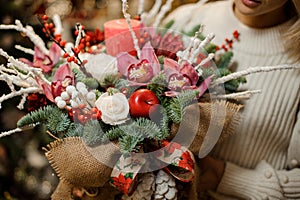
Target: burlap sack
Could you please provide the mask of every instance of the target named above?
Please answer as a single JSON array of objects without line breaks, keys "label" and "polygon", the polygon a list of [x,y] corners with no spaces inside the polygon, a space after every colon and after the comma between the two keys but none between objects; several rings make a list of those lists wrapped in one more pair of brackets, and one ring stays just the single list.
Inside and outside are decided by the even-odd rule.
[{"label": "burlap sack", "polygon": [[[233,134],[236,126],[240,123],[241,119],[240,110],[242,107],[242,105],[225,101],[215,101],[213,102],[201,102],[188,106],[185,110],[182,122],[179,124],[173,124],[171,130],[171,137],[177,134],[179,129],[184,130],[184,134],[187,136],[194,135],[192,143],[189,144],[189,148],[197,157],[205,137],[207,136],[208,130],[212,131],[216,131],[221,133],[218,139],[219,143],[227,137]],[[185,138],[181,138],[181,140],[185,140]]]},{"label": "burlap sack", "polygon": [[[47,147],[46,155],[51,165],[56,172],[60,180],[58,187],[52,196],[52,200],[65,200],[72,199],[72,190],[74,187],[79,188],[97,188],[100,192],[95,196],[83,195],[83,200],[92,200],[113,199],[118,192],[112,187],[107,184],[112,171],[112,168],[102,163],[108,163],[112,164],[116,162],[120,156],[119,149],[116,145],[101,145],[93,147],[88,147],[80,138],[72,137],[50,143]],[[180,127],[183,130],[185,135],[193,134],[196,130],[196,134],[189,148],[197,157],[201,146],[209,128],[214,127],[210,130],[221,130],[220,141],[232,134],[235,127],[240,121],[240,116],[239,111],[241,106],[234,103],[230,103],[225,101],[217,101],[213,102],[201,102],[187,107],[182,121],[180,125],[172,125],[171,133],[171,137],[175,136]],[[200,170],[196,162],[195,169],[195,178],[189,188],[188,194],[190,200],[196,200],[200,198],[198,192],[197,186]]]},{"label": "burlap sack", "polygon": [[[52,200],[61,200],[72,199],[72,191],[75,187],[84,189],[93,188],[99,190],[108,182],[112,171],[111,164],[116,162],[120,155],[119,148],[115,145],[113,143],[103,144],[96,147],[87,147],[83,140],[77,137],[71,137],[61,140],[57,140],[47,145],[46,153],[45,154],[49,162],[59,178],[60,182],[52,196]],[[84,195],[84,199],[106,199],[103,197],[117,192],[112,188],[108,191],[99,191],[97,196],[91,197],[88,195]]]}]

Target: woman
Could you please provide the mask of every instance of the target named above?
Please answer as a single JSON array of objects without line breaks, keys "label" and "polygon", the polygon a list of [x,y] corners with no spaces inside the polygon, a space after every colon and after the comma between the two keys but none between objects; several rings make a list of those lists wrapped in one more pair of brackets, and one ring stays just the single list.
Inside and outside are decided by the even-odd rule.
[{"label": "woman", "polygon": [[[202,172],[199,190],[210,190],[212,195],[217,199],[275,199],[300,199],[300,114],[299,110],[300,94],[300,70],[289,70],[255,74],[247,76],[247,83],[240,89],[248,89],[252,90],[261,89],[262,93],[254,96],[244,102],[243,121],[236,130],[236,134],[230,137],[220,144],[216,146],[211,155],[201,161]],[[234,30],[239,30],[241,40],[233,45],[234,59],[238,71],[255,66],[271,66],[275,65],[300,63],[300,0],[231,0],[229,1],[219,1],[199,6],[192,4],[181,6],[168,16],[167,21],[174,19],[175,23],[173,28],[179,30],[189,30],[197,24],[205,24],[205,32],[212,32],[217,35],[213,42],[217,44],[222,44],[225,38],[230,36]]]}]

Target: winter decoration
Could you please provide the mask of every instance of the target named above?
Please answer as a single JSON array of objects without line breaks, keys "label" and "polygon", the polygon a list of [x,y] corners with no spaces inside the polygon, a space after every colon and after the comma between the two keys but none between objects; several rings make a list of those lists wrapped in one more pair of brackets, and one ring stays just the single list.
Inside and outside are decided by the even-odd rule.
[{"label": "winter decoration", "polygon": [[[0,103],[15,97],[21,97],[19,107],[28,111],[17,123],[18,128],[1,134],[0,138],[38,126],[45,126],[46,133],[54,140],[43,150],[60,181],[51,199],[113,199],[118,197],[125,200],[136,199],[174,200],[181,195],[176,183],[194,185],[193,179],[199,176],[195,156],[202,158],[207,155],[217,142],[232,134],[234,128],[240,121],[239,111],[242,106],[240,99],[246,99],[259,92],[259,88],[253,91],[238,91],[239,85],[246,82],[245,76],[254,73],[293,69],[297,67],[289,65],[262,68],[255,67],[242,71],[232,73],[230,69],[232,54],[231,49],[238,40],[239,32],[233,29],[232,39],[225,40],[225,44],[217,45],[212,43],[215,34],[202,35],[203,26],[199,25],[189,32],[184,34],[174,33],[168,28],[173,22],[168,23],[163,29],[157,27],[171,7],[172,0],[167,0],[163,6],[161,1],[156,1],[149,13],[142,13],[144,1],[140,1],[138,12],[141,16],[137,30],[133,25],[126,0],[122,0],[122,9],[124,17],[122,28],[127,30],[127,35],[123,32],[119,33],[126,40],[110,37],[115,43],[105,42],[104,38],[97,36],[104,34],[98,30],[93,33],[86,31],[83,25],[77,22],[75,32],[76,38],[74,44],[63,40],[61,33],[62,29],[60,20],[56,15],[52,20],[45,15],[39,17],[41,28],[49,40],[45,43],[29,26],[24,27],[20,21],[16,21],[14,25],[0,25],[0,29],[13,29],[21,32],[31,39],[34,46],[34,51],[18,46],[17,48],[33,56],[32,60],[21,58],[13,58],[0,48],[0,55],[7,59],[7,64],[0,66],[0,80],[5,81],[10,88],[10,92],[0,97]],[[117,33],[116,26],[108,23],[106,30]],[[109,53],[110,44],[119,44],[114,48],[113,55]],[[127,47],[132,40],[130,52],[124,51],[120,47]]]}]

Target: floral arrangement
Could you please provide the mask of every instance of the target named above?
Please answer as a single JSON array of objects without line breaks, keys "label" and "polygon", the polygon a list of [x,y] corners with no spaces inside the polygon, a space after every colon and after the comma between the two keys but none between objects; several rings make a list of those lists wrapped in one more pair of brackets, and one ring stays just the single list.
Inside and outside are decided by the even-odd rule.
[{"label": "floral arrangement", "polygon": [[[194,178],[194,150],[173,140],[178,130],[174,131],[174,124],[179,125],[183,123],[190,106],[203,102],[209,103],[231,99],[248,98],[259,91],[249,91],[237,92],[238,86],[246,81],[244,76],[251,73],[260,72],[261,69],[251,69],[247,71],[232,73],[230,69],[230,62],[233,54],[230,50],[234,41],[239,41],[239,33],[234,31],[231,39],[225,39],[225,43],[218,46],[212,43],[214,34],[205,36],[201,34],[201,26],[196,27],[188,33],[181,34],[170,31],[171,21],[162,29],[149,27],[147,23],[154,11],[133,21],[127,11],[127,1],[123,1],[123,10],[128,37],[121,46],[132,47],[127,51],[116,49],[115,42],[120,40],[117,36],[110,38],[105,34],[112,33],[113,26],[103,31],[86,31],[83,25],[76,24],[76,39],[74,44],[63,40],[61,23],[59,17],[55,16],[51,20],[46,15],[39,17],[43,31],[50,41],[46,44],[39,36],[35,34],[30,26],[25,27],[18,21],[13,25],[0,25],[0,29],[16,29],[30,38],[34,45],[34,50],[18,46],[17,48],[32,55],[33,60],[17,59],[0,50],[0,54],[7,59],[7,65],[0,65],[1,79],[7,83],[11,92],[0,97],[0,103],[17,96],[22,96],[18,109],[27,109],[28,114],[19,120],[16,129],[1,134],[0,138],[39,125],[46,125],[47,133],[56,140],[45,149],[47,157],[63,182],[69,182],[71,194],[84,199],[84,194],[91,197],[97,196],[98,192],[92,192],[86,188],[98,188],[109,182],[127,196],[139,191],[140,187],[136,186],[141,172],[159,171],[161,177],[171,175],[181,182],[191,182]],[[97,163],[103,171],[98,169],[101,184],[92,180],[93,184],[77,182],[67,176],[68,166],[56,158],[59,145],[63,146],[62,154],[72,157],[81,156],[81,151],[67,155],[66,145],[74,138],[73,145],[80,141],[90,153],[99,147],[105,153],[104,157],[119,156],[113,163],[105,161],[105,165]],[[156,25],[168,10],[172,1],[167,1],[157,16]],[[145,169],[146,161],[145,153],[152,153],[156,164]],[[157,189],[149,195],[154,195],[157,200],[168,194]],[[174,186],[175,182],[168,178],[170,195],[175,198]],[[208,149],[216,143],[219,138],[218,136],[211,140]],[[233,116],[238,112],[240,105],[233,103],[236,107]],[[160,1],[156,1],[153,10],[157,9]],[[144,178],[154,184],[153,177]],[[114,147],[111,151],[107,147],[108,142]],[[197,143],[195,148],[199,151],[201,144]],[[133,23],[138,23],[138,29],[133,27]],[[196,132],[191,138],[198,137]],[[84,163],[93,163],[90,159]],[[159,184],[163,181],[155,179]],[[109,176],[105,177],[107,169]],[[94,173],[92,166],[89,170]],[[227,103],[220,105],[226,107]]]}]

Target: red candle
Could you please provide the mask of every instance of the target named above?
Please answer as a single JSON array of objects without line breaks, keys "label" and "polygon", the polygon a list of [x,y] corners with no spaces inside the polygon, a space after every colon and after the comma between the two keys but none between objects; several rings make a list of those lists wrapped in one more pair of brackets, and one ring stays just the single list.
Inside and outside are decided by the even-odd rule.
[{"label": "red candle", "polygon": [[[118,19],[114,20],[108,21],[104,23],[104,32],[106,48],[107,54],[114,56],[121,52],[127,52],[133,55],[136,55],[136,53],[131,33],[130,34],[128,23],[127,25],[126,19]],[[134,31],[137,38],[138,40],[139,38],[139,34],[141,26],[141,22],[137,20],[131,20],[131,25]]]}]

